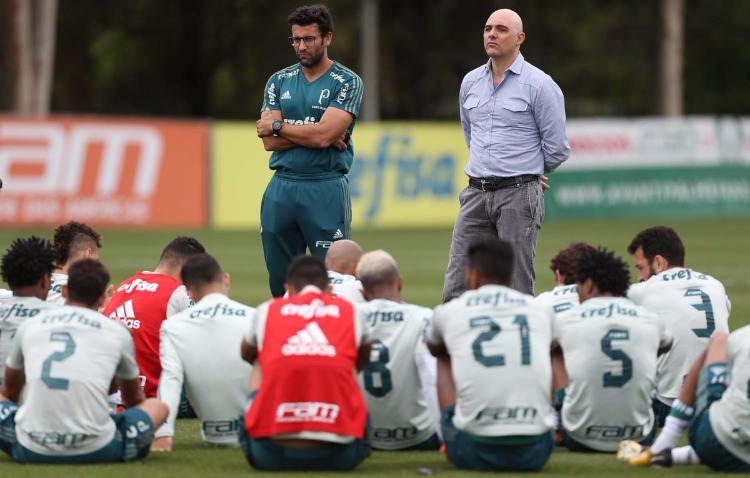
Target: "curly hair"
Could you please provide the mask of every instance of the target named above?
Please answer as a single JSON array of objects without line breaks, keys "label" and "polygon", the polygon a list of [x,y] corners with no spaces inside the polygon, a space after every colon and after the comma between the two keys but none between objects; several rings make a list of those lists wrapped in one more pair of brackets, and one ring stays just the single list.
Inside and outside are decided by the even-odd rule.
[{"label": "curly hair", "polygon": [[35,285],[44,275],[52,272],[56,267],[56,262],[58,255],[52,244],[48,241],[35,236],[31,236],[27,238],[19,238],[14,240],[2,259],[0,270],[3,280],[13,289]]},{"label": "curly hair", "polygon": [[631,242],[628,247],[628,252],[633,255],[640,246],[645,257],[649,263],[653,262],[655,256],[659,255],[665,258],[670,266],[679,267],[684,266],[685,256],[685,248],[677,232],[670,226],[655,226],[642,230]]},{"label": "curly hair", "polygon": [[564,278],[565,285],[571,285],[576,283],[576,270],[578,259],[584,251],[592,251],[596,249],[584,241],[574,241],[558,252],[550,261],[550,269],[554,272],[559,271]]},{"label": "curly hair", "polygon": [[59,257],[58,264],[63,265],[67,263],[70,258],[78,255],[88,248],[95,248],[99,249],[103,246],[100,234],[86,224],[74,221],[58,226],[54,231],[53,241]]},{"label": "curly hair", "polygon": [[588,250],[583,252],[578,260],[576,271],[577,283],[582,283],[587,279],[591,279],[596,286],[600,293],[610,293],[618,297],[624,297],[630,284],[630,275],[628,266],[624,261],[605,248],[600,247],[596,249]]},{"label": "curly hair", "polygon": [[298,8],[287,18],[290,25],[308,26],[307,25],[317,24],[321,34],[324,38],[328,33],[333,31],[333,20],[331,12],[326,5],[318,4],[316,5],[302,6]]}]

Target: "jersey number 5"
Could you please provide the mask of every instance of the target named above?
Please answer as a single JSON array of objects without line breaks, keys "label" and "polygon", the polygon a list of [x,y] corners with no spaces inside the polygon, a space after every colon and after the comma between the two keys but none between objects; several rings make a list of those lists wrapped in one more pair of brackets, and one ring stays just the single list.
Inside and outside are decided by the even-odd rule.
[{"label": "jersey number 5", "polygon": [[62,390],[68,390],[69,384],[69,380],[61,378],[51,377],[51,370],[53,362],[60,362],[70,357],[75,351],[76,345],[71,335],[67,332],[52,332],[50,338],[50,342],[62,342],[66,345],[64,350],[51,353],[44,361],[42,366],[41,379],[49,389]]},{"label": "jersey number 5", "polygon": [[610,329],[600,341],[602,352],[613,360],[622,362],[622,372],[618,375],[611,372],[607,372],[603,374],[603,387],[621,387],[631,380],[633,372],[632,359],[623,350],[617,349],[613,349],[612,342],[616,340],[620,340],[629,341],[629,331],[625,329]]}]

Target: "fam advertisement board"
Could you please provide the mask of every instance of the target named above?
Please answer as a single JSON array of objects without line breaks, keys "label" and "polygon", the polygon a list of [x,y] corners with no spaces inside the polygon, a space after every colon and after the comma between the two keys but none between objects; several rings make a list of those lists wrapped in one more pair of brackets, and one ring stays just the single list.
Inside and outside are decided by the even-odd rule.
[{"label": "fam advertisement board", "polygon": [[0,177],[4,183],[0,195],[0,227],[51,226],[74,220],[100,226],[133,227],[202,227],[208,223],[208,127],[206,122],[89,117],[54,117],[50,119],[30,119],[0,115]]},{"label": "fam advertisement board", "polygon": [[[679,119],[624,119],[568,120],[568,133],[571,149],[571,158],[548,177],[551,189],[545,195],[547,220],[584,217],[750,215],[750,119],[692,117]],[[349,176],[354,227],[452,226],[458,209],[458,194],[468,181],[464,173],[468,152],[459,123],[384,123],[358,123],[353,134],[355,160]],[[268,170],[268,155],[255,133],[255,123],[220,123],[215,126],[213,140],[213,225],[223,228],[258,227],[261,197],[272,172]]]}]

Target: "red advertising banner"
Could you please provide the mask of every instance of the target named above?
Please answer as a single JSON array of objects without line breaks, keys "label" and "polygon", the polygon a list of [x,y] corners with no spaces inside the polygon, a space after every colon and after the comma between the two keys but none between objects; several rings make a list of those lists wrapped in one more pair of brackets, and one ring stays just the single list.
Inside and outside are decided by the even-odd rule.
[{"label": "red advertising banner", "polygon": [[87,117],[54,117],[40,120],[0,115],[0,177],[4,183],[0,195],[0,227],[47,226],[74,220],[100,226],[129,227],[201,227],[207,225],[208,151],[208,123],[195,121],[174,121]]}]

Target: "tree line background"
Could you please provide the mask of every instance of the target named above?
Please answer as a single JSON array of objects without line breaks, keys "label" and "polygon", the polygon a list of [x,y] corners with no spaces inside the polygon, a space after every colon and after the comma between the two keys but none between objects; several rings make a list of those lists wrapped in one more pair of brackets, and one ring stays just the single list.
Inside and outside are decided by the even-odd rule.
[{"label": "tree line background", "polygon": [[[297,61],[286,39],[289,35],[288,14],[304,2],[283,0],[60,0],[57,14],[54,71],[51,99],[51,113],[69,113],[239,119],[257,119],[265,83],[272,73]],[[659,2],[652,0],[616,2],[609,0],[378,0],[380,119],[456,120],[458,91],[463,75],[487,60],[482,45],[482,29],[489,14],[499,8],[513,8],[523,18],[526,40],[521,50],[527,60],[550,74],[564,91],[568,117],[605,116],[643,116],[657,114],[660,21]],[[685,0],[684,31],[684,113],[692,115],[750,115],[750,0]],[[359,72],[362,64],[361,1],[326,0],[334,15],[334,38],[328,55]],[[0,112],[13,112],[13,88],[16,69],[9,0],[0,3]],[[366,78],[364,108],[368,99]]]}]

